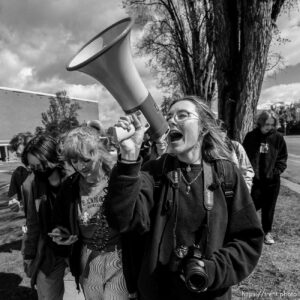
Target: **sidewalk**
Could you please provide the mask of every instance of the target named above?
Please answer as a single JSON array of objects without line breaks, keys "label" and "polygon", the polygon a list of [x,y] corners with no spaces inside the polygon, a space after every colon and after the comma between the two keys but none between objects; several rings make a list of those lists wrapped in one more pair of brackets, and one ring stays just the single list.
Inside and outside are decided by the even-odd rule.
[{"label": "sidewalk", "polygon": [[84,300],[84,298],[82,290],[78,293],[74,279],[70,272],[65,276],[64,281],[65,287],[65,291],[64,295],[63,300]]},{"label": "sidewalk", "polygon": [[282,185],[287,187],[291,190],[299,194],[300,194],[300,185],[292,182],[282,177],[281,178],[281,183]]}]

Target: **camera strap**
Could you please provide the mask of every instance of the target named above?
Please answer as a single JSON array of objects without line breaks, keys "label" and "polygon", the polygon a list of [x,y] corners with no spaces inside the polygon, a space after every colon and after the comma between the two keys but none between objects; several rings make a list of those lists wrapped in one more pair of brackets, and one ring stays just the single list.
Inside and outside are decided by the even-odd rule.
[{"label": "camera strap", "polygon": [[206,215],[201,226],[197,231],[195,235],[195,245],[202,249],[204,255],[208,244],[209,236],[209,231],[210,213],[214,205],[214,191],[218,188],[220,184],[226,199],[229,200],[233,197],[233,185],[231,180],[232,176],[227,170],[222,161],[215,161],[217,173],[220,178],[221,179],[216,181],[213,177],[213,165],[202,161],[204,174],[203,178],[204,184],[204,191],[203,195],[204,199],[204,206],[206,210]]},{"label": "camera strap", "polygon": [[214,205],[214,191],[221,185],[222,190],[227,201],[231,201],[234,196],[233,183],[233,174],[230,168],[225,165],[222,160],[216,160],[215,165],[218,177],[217,183],[214,181],[212,169],[214,166],[203,161],[204,183],[204,206],[206,209],[206,216],[202,224],[195,234],[195,245],[202,249],[204,255],[208,244],[209,235],[209,231],[210,213]]},{"label": "camera strap", "polygon": [[204,207],[205,207],[207,211],[209,211],[213,208],[214,202],[214,187],[215,185],[213,181],[212,168],[212,166],[204,161],[201,163],[203,164],[204,180]]},{"label": "camera strap", "polygon": [[197,248],[201,249],[202,255],[205,255],[207,246],[208,245],[209,229],[210,211],[212,210],[214,203],[214,193],[215,185],[213,180],[212,165],[207,163],[204,161],[202,162],[203,166],[203,174],[204,172],[203,181],[203,189],[204,187],[203,196],[204,205],[206,212],[205,217],[202,223],[197,231],[196,230],[194,244]]}]

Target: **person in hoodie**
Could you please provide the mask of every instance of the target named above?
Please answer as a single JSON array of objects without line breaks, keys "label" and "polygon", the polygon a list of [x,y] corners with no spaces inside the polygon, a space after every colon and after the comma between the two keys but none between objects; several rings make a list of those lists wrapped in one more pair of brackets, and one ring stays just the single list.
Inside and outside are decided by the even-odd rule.
[{"label": "person in hoodie", "polygon": [[[176,300],[231,299],[231,286],[240,282],[250,274],[256,265],[260,256],[263,242],[263,234],[254,205],[242,175],[231,160],[230,151],[224,142],[223,136],[213,112],[208,108],[203,99],[195,96],[186,96],[171,103],[166,118],[170,128],[168,139],[168,151],[158,159],[149,161],[142,165],[142,159],[139,155],[145,131],[136,115],[122,117],[116,125],[126,130],[134,124],[135,130],[133,135],[120,143],[120,155],[110,177],[105,205],[106,216],[110,226],[123,234],[131,232],[139,234],[143,241],[142,258],[130,262],[137,275],[137,296],[143,300]],[[232,182],[231,196],[225,194],[219,174],[220,169],[224,170],[226,179]],[[132,243],[132,247],[137,248],[141,245]]]},{"label": "person in hoodie", "polygon": [[255,173],[251,193],[256,209],[261,211],[261,217],[262,227],[265,235],[264,242],[270,245],[275,243],[274,239],[272,235],[272,227],[276,203],[280,188],[280,176],[286,168],[288,155],[285,141],[282,135],[277,132],[277,118],[272,112],[264,111],[258,116],[257,123],[257,127],[246,135],[243,144],[245,150],[251,163]]}]

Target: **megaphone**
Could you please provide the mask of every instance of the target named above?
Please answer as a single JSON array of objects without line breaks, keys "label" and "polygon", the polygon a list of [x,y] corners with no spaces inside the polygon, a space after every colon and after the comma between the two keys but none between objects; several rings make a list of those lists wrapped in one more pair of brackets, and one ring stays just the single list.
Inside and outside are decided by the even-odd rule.
[{"label": "megaphone", "polygon": [[[151,95],[143,83],[134,64],[130,48],[130,32],[135,20],[129,17],[115,23],[101,32],[84,45],[71,60],[67,67],[69,71],[77,70],[93,77],[105,86],[117,101],[126,114],[130,114],[141,111],[146,119],[150,126],[149,132],[150,136],[153,140],[160,140],[165,138],[169,130],[168,124]],[[119,132],[116,133],[118,142],[133,133],[128,133],[124,130],[123,134]]]}]

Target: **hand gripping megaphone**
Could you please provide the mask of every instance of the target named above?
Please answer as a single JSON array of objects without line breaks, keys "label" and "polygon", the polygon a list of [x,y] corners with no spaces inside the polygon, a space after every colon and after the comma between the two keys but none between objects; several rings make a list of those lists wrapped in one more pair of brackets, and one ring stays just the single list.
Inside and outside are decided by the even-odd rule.
[{"label": "hand gripping megaphone", "polygon": [[[149,133],[152,139],[157,141],[165,138],[169,130],[168,124],[162,114],[149,92],[144,85],[133,62],[130,47],[130,32],[135,20],[129,17],[119,21],[102,31],[83,46],[71,60],[67,67],[69,71],[77,70],[92,76],[105,86],[117,101],[126,114],[130,114],[141,111],[146,119],[150,126]],[[120,131],[115,132],[117,142],[127,138],[131,133],[126,132],[119,127],[115,129]]]}]

